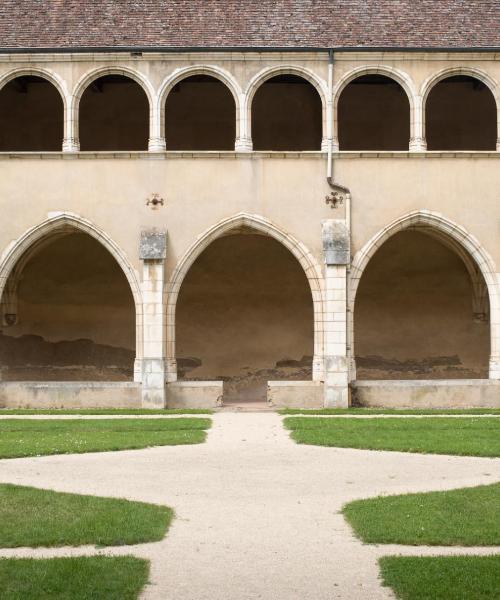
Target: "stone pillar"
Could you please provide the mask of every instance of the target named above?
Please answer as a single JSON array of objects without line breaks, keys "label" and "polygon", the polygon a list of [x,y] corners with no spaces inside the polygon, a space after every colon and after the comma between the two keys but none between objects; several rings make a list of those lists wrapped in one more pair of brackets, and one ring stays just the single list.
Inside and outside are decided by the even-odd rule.
[{"label": "stone pillar", "polygon": [[500,291],[500,273],[496,274],[497,285],[490,295],[490,349],[489,372],[489,379],[500,380],[500,294],[495,294],[496,289]]},{"label": "stone pillar", "polygon": [[349,233],[344,220],[329,219],[322,222],[322,232],[325,267],[325,292],[326,296],[324,322],[325,330],[325,364],[324,401],[325,407],[333,407],[344,408],[348,407],[349,401],[347,348],[347,270],[350,260],[350,246]]},{"label": "stone pillar", "polygon": [[166,232],[145,231],[141,233],[140,246],[140,257],[143,262],[142,294],[143,298],[143,355],[141,363],[142,373],[142,407],[159,408],[164,408],[166,404],[165,367],[166,332],[164,302],[164,264],[166,256]]},{"label": "stone pillar", "polygon": [[239,98],[239,109],[237,106],[237,133],[235,141],[235,152],[252,152],[253,148],[253,144],[250,131],[251,129],[251,125],[249,121],[249,112],[246,106],[246,99],[243,93]]},{"label": "stone pillar", "polygon": [[419,96],[415,98],[415,103],[411,111],[411,122],[410,129],[411,127],[409,146],[409,152],[425,152],[427,148],[424,129],[424,122],[423,113],[422,98]]},{"label": "stone pillar", "polygon": [[78,124],[72,103],[65,109],[64,120],[64,136],[62,144],[62,151],[66,153],[72,153],[79,152],[80,148],[80,145],[78,137]]}]

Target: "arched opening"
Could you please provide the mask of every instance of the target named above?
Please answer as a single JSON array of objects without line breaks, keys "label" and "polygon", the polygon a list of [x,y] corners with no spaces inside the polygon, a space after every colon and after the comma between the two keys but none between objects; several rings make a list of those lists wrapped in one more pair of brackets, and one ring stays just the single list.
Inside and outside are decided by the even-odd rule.
[{"label": "arched opening", "polygon": [[296,75],[285,74],[273,77],[265,81],[257,90],[252,100],[251,113],[251,123],[253,146],[254,150],[261,151],[312,151],[321,149],[322,131],[322,104],[320,95],[314,86],[304,78]]},{"label": "arched opening", "polygon": [[165,106],[165,133],[167,149],[182,151],[208,151],[213,150],[230,151],[234,150],[236,131],[236,108],[234,98],[227,86],[215,77],[201,74],[188,77],[177,83],[168,94]]},{"label": "arched opening", "polygon": [[258,234],[252,229],[240,229],[215,240],[198,256],[183,281],[177,301],[176,316],[176,350],[179,379],[224,380],[224,402],[266,400],[267,380],[306,380],[312,378],[312,365],[314,328],[313,305],[310,287],[301,265],[286,247],[271,237]]},{"label": "arched opening", "polygon": [[66,228],[57,231],[37,242],[21,257],[9,276],[2,296],[3,330],[0,335],[0,350],[1,380],[75,380],[118,381],[132,379],[135,354],[135,307],[131,289],[123,271],[108,250],[89,234]]},{"label": "arched opening", "polygon": [[405,230],[394,234],[376,251],[362,274],[356,294],[354,314],[354,335],[357,379],[438,379],[487,378],[490,349],[489,309],[486,284],[479,270],[474,266],[473,279],[469,269],[462,258],[434,231]]},{"label": "arched opening", "polygon": [[103,76],[93,81],[84,91],[79,102],[79,128],[80,150],[85,151],[136,151],[147,150],[149,134],[149,101],[144,89],[134,80],[126,76],[113,74]]},{"label": "arched opening", "polygon": [[5,152],[14,151],[61,151],[63,138],[64,108],[63,101],[59,92],[53,84],[42,77],[30,75],[23,75],[9,81],[0,91],[0,151]]},{"label": "arched opening", "polygon": [[470,76],[458,75],[445,78],[437,83],[429,92],[425,107],[426,137],[428,150],[495,150],[497,137],[497,112],[495,99],[490,89],[479,80]]},{"label": "arched opening", "polygon": [[358,77],[349,83],[342,91],[338,102],[337,111],[339,146],[340,150],[372,150],[389,151],[408,150],[410,135],[410,106],[408,96],[399,83],[389,77],[382,75],[369,74]]}]

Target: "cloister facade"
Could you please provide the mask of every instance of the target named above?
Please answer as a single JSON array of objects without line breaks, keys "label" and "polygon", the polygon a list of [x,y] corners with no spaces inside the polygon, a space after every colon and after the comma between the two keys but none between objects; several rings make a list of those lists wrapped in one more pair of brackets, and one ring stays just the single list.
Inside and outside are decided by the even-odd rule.
[{"label": "cloister facade", "polygon": [[204,406],[261,401],[276,406],[475,406],[500,405],[500,65],[497,52],[392,51],[221,51],[17,53],[0,54],[0,185],[4,216],[0,224],[0,287],[3,326],[0,338],[0,406]]}]

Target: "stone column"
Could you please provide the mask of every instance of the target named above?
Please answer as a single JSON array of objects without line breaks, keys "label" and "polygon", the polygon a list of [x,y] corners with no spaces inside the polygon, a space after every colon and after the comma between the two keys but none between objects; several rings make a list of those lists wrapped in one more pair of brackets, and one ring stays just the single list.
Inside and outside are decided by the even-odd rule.
[{"label": "stone column", "polygon": [[425,152],[427,148],[424,129],[424,121],[422,101],[422,97],[418,96],[415,99],[415,103],[411,111],[411,118],[409,148],[409,152]]},{"label": "stone column", "polygon": [[141,233],[140,246],[140,257],[143,262],[142,294],[143,298],[143,355],[141,363],[142,371],[142,407],[164,408],[166,404],[165,369],[166,329],[165,325],[164,294],[164,264],[166,256],[166,232],[145,231]]},{"label": "stone column", "polygon": [[[489,379],[500,380],[500,272],[496,274],[497,285],[490,295],[490,337],[491,335],[490,346],[489,375]],[[497,289],[499,292],[495,293]]]},{"label": "stone column", "polygon": [[71,98],[64,110],[64,136],[62,146],[62,151],[66,153],[72,153],[79,152],[80,148],[80,145],[78,137],[78,117],[75,113],[74,102],[75,104],[75,99]]},{"label": "stone column", "polygon": [[163,127],[163,120],[162,116],[164,113],[164,108],[162,109],[160,102],[162,101],[159,99],[153,103],[153,106],[150,110],[149,136],[148,145],[148,152],[164,152],[166,149],[166,143],[164,131],[162,131]]},{"label": "stone column", "polygon": [[249,120],[249,112],[246,106],[246,99],[243,93],[239,98],[239,110],[237,106],[237,126],[236,128],[237,132],[235,142],[235,152],[252,152],[253,148],[253,144],[250,131],[251,127]]},{"label": "stone column", "polygon": [[322,231],[325,268],[325,293],[326,297],[324,321],[325,331],[325,368],[324,401],[325,407],[335,407],[344,408],[348,407],[349,401],[347,348],[347,270],[350,260],[350,248],[349,233],[344,220],[329,219],[322,222]]}]

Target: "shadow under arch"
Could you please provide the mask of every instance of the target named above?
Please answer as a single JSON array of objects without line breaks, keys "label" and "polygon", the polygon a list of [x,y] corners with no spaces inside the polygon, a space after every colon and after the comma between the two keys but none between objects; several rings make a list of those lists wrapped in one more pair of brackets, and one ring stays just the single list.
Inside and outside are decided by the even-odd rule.
[{"label": "shadow under arch", "polygon": [[314,257],[303,244],[291,235],[283,231],[270,221],[261,216],[244,213],[240,213],[231,217],[224,219],[200,235],[197,239],[188,249],[177,265],[170,279],[167,287],[166,314],[167,330],[166,337],[167,382],[177,381],[177,372],[175,338],[175,329],[176,309],[180,288],[190,268],[201,253],[215,240],[226,234],[245,228],[271,237],[288,249],[301,266],[308,281],[312,297],[314,320],[314,333],[313,380],[323,380],[324,330],[323,316],[324,294],[324,288],[321,270]]},{"label": "shadow under arch", "polygon": [[153,129],[155,97],[155,92],[149,80],[142,74],[136,70],[125,67],[115,66],[117,67],[101,67],[90,71],[84,74],[76,84],[72,92],[69,105],[68,110],[73,126],[72,136],[77,140],[79,139],[79,122],[80,102],[83,95],[92,83],[102,77],[115,75],[124,77],[138,84],[146,96],[149,110],[149,138]]},{"label": "shadow under arch", "polygon": [[353,69],[345,73],[335,86],[333,92],[333,127],[334,137],[338,143],[339,120],[338,115],[339,103],[342,93],[348,85],[357,79],[364,76],[375,75],[386,77],[398,84],[405,93],[408,99],[410,112],[410,138],[408,144],[415,137],[416,133],[419,108],[415,86],[409,75],[404,72],[389,66],[375,65],[365,65]]},{"label": "shadow under arch", "polygon": [[226,70],[216,66],[210,65],[194,65],[176,70],[163,81],[158,91],[157,96],[156,112],[158,116],[157,130],[156,134],[160,137],[164,136],[165,126],[165,110],[167,98],[175,86],[184,80],[194,76],[201,75],[213,78],[223,84],[229,91],[234,99],[236,116],[235,122],[236,139],[240,138],[240,124],[242,111],[241,102],[242,93],[240,87],[234,77]]},{"label": "shadow under arch", "polygon": [[[476,238],[465,229],[437,212],[426,210],[416,210],[396,219],[372,237],[354,256],[349,277],[348,314],[350,380],[353,381],[356,377],[354,341],[354,310],[357,290],[362,276],[371,259],[384,242],[397,233],[407,230],[421,232],[439,241],[458,255],[464,263],[474,288],[473,303],[481,305],[487,295],[491,315],[490,322],[490,377],[496,366],[497,358],[500,351],[500,324],[497,317],[500,306],[500,300],[495,265],[492,259]],[[482,279],[486,285],[486,291],[481,289]]]},{"label": "shadow under arch", "polygon": [[427,125],[428,117],[427,110],[429,97],[431,93],[439,83],[447,79],[462,76],[469,77],[483,84],[491,94],[495,105],[496,111],[495,136],[497,149],[500,148],[500,143],[499,139],[500,133],[500,88],[498,83],[488,74],[478,68],[467,66],[459,66],[457,67],[447,67],[428,77],[423,83],[420,92],[422,130],[425,138],[427,134]]},{"label": "shadow under arch", "polygon": [[[39,68],[15,68],[2,75],[0,79],[0,93],[5,90],[6,86],[15,80],[24,78],[34,80],[42,80],[53,88],[54,97],[49,104],[42,103],[39,98],[34,100],[35,106],[31,105],[29,115],[25,115],[22,122],[16,127],[15,134],[16,140],[24,140],[23,128],[29,132],[33,129],[33,124],[38,122],[33,120],[33,109],[41,107],[45,116],[52,111],[53,122],[47,125],[50,132],[60,131],[60,136],[47,146],[47,135],[42,136],[45,142],[41,148],[39,143],[33,148],[29,142],[28,147],[11,147],[1,150],[6,152],[33,151],[61,151],[63,143],[67,130],[70,100],[65,81],[58,75],[49,69]],[[3,115],[15,123],[19,117],[14,115],[9,110]],[[61,103],[58,107],[53,104],[57,97]],[[25,82],[24,92],[28,92],[28,87]],[[16,102],[16,106],[11,108],[19,108],[19,103]]]},{"label": "shadow under arch", "polygon": [[285,65],[276,67],[267,67],[256,74],[249,82],[244,92],[244,104],[243,109],[247,125],[247,135],[252,139],[252,106],[254,98],[260,87],[269,80],[282,75],[292,75],[304,80],[307,83],[311,84],[318,94],[321,104],[321,111],[322,147],[325,145],[327,137],[327,114],[328,106],[327,97],[328,95],[326,83],[310,70],[297,65]]},{"label": "shadow under arch", "polygon": [[9,296],[15,293],[15,289],[8,289],[9,278],[14,279],[13,284],[14,288],[22,269],[34,253],[42,249],[56,238],[71,233],[85,233],[101,244],[115,260],[125,276],[130,288],[134,302],[135,310],[135,319],[136,361],[141,359],[143,354],[142,333],[142,293],[138,277],[123,251],[110,237],[88,220],[70,212],[60,212],[48,218],[41,223],[29,229],[5,249],[0,259],[0,297],[4,306],[9,300]]}]

